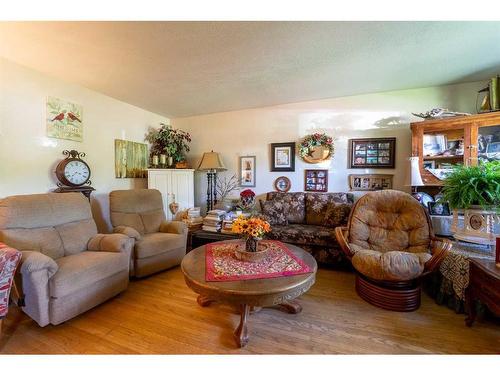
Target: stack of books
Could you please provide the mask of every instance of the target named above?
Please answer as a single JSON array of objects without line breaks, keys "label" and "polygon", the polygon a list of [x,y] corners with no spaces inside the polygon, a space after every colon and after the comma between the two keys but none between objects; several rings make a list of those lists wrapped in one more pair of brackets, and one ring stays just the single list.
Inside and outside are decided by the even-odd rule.
[{"label": "stack of books", "polygon": [[203,224],[203,219],[201,216],[200,207],[194,207],[187,210],[185,217],[183,221],[188,225],[189,230],[192,230],[201,229]]},{"label": "stack of books", "polygon": [[224,216],[226,213],[226,211],[222,210],[215,209],[208,212],[203,221],[203,224],[202,229],[206,231],[215,232],[220,232],[220,231],[222,227],[222,223]]}]

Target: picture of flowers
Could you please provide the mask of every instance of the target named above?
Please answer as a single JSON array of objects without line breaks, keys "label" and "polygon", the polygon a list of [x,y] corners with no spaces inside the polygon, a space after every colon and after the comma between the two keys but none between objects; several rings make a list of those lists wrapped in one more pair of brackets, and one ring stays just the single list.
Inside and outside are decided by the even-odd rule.
[{"label": "picture of flowers", "polygon": [[46,104],[46,117],[47,136],[52,138],[65,139],[79,142],[83,142],[83,118],[82,116],[83,110],[82,106],[77,104],[53,97],[48,97]]},{"label": "picture of flowers", "polygon": [[115,142],[115,178],[143,178],[147,177],[148,157],[148,151],[147,144],[140,143],[116,139]]}]

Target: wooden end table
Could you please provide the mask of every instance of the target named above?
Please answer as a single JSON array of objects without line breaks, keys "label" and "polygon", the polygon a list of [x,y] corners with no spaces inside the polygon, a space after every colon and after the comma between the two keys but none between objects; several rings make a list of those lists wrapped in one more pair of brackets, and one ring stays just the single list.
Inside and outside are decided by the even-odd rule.
[{"label": "wooden end table", "polygon": [[500,316],[500,268],[496,267],[495,261],[475,259],[471,259],[469,269],[469,284],[466,290],[465,297],[465,305],[467,316],[466,321],[466,325],[470,327],[476,318],[476,301],[480,301],[486,305],[495,315]]},{"label": "wooden end table", "polygon": [[303,309],[294,299],[307,292],[314,283],[317,269],[317,264],[315,260],[310,254],[295,246],[287,244],[288,248],[292,251],[294,255],[306,263],[314,271],[306,274],[265,279],[209,282],[205,281],[205,246],[198,247],[187,254],[181,264],[181,269],[184,275],[185,281],[189,288],[199,294],[197,300],[198,304],[204,307],[215,301],[241,307],[240,323],[234,332],[235,339],[238,347],[243,347],[248,343],[249,339],[247,326],[249,311],[265,307],[278,305],[288,313],[299,313]]},{"label": "wooden end table", "polygon": [[188,252],[195,248],[199,247],[206,244],[221,241],[227,240],[231,240],[239,238],[239,235],[237,234],[222,232],[215,232],[207,231],[200,229],[192,231],[188,234],[188,241],[189,245],[188,248]]}]

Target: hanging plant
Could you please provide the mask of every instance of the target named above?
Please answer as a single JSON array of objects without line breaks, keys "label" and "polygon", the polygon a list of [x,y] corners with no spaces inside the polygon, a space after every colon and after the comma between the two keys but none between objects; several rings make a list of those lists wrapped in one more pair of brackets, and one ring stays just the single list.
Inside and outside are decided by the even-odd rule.
[{"label": "hanging plant", "polygon": [[327,135],[324,133],[314,133],[316,134],[309,135],[303,138],[299,145],[299,154],[306,162],[313,163],[317,163],[333,157],[334,153],[334,141],[332,137]]}]

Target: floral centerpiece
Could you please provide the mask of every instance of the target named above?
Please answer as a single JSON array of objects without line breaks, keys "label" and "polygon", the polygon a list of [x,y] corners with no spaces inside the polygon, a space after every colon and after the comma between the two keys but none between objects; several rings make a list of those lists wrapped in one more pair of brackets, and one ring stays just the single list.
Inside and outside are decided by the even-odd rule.
[{"label": "floral centerpiece", "polygon": [[245,189],[247,190],[243,190],[240,194],[240,205],[242,209],[247,210],[251,209],[255,204],[255,193],[250,189]]},{"label": "floral centerpiece", "polygon": [[168,164],[170,165],[174,162],[178,163],[184,161],[186,157],[185,154],[190,151],[189,143],[191,142],[191,137],[189,133],[179,129],[173,129],[171,125],[159,124],[162,126],[158,129],[154,128],[150,128],[145,136],[145,141],[149,142],[151,146],[150,152],[152,156],[157,155],[166,154],[172,160]]},{"label": "floral centerpiece", "polygon": [[[258,242],[263,238],[264,234],[271,231],[271,226],[267,221],[258,217],[245,218],[242,214],[233,222],[232,231],[233,233],[240,234],[245,240],[245,248],[244,252],[237,250],[236,255],[240,260],[257,261],[261,259],[262,254],[264,251],[258,251]],[[261,253],[261,254],[246,254],[243,252],[250,253]]]},{"label": "floral centerpiece", "polygon": [[305,161],[314,160],[318,160],[320,161],[333,157],[334,151],[334,141],[332,137],[327,135],[324,133],[314,133],[303,138],[299,145],[299,154]]}]

